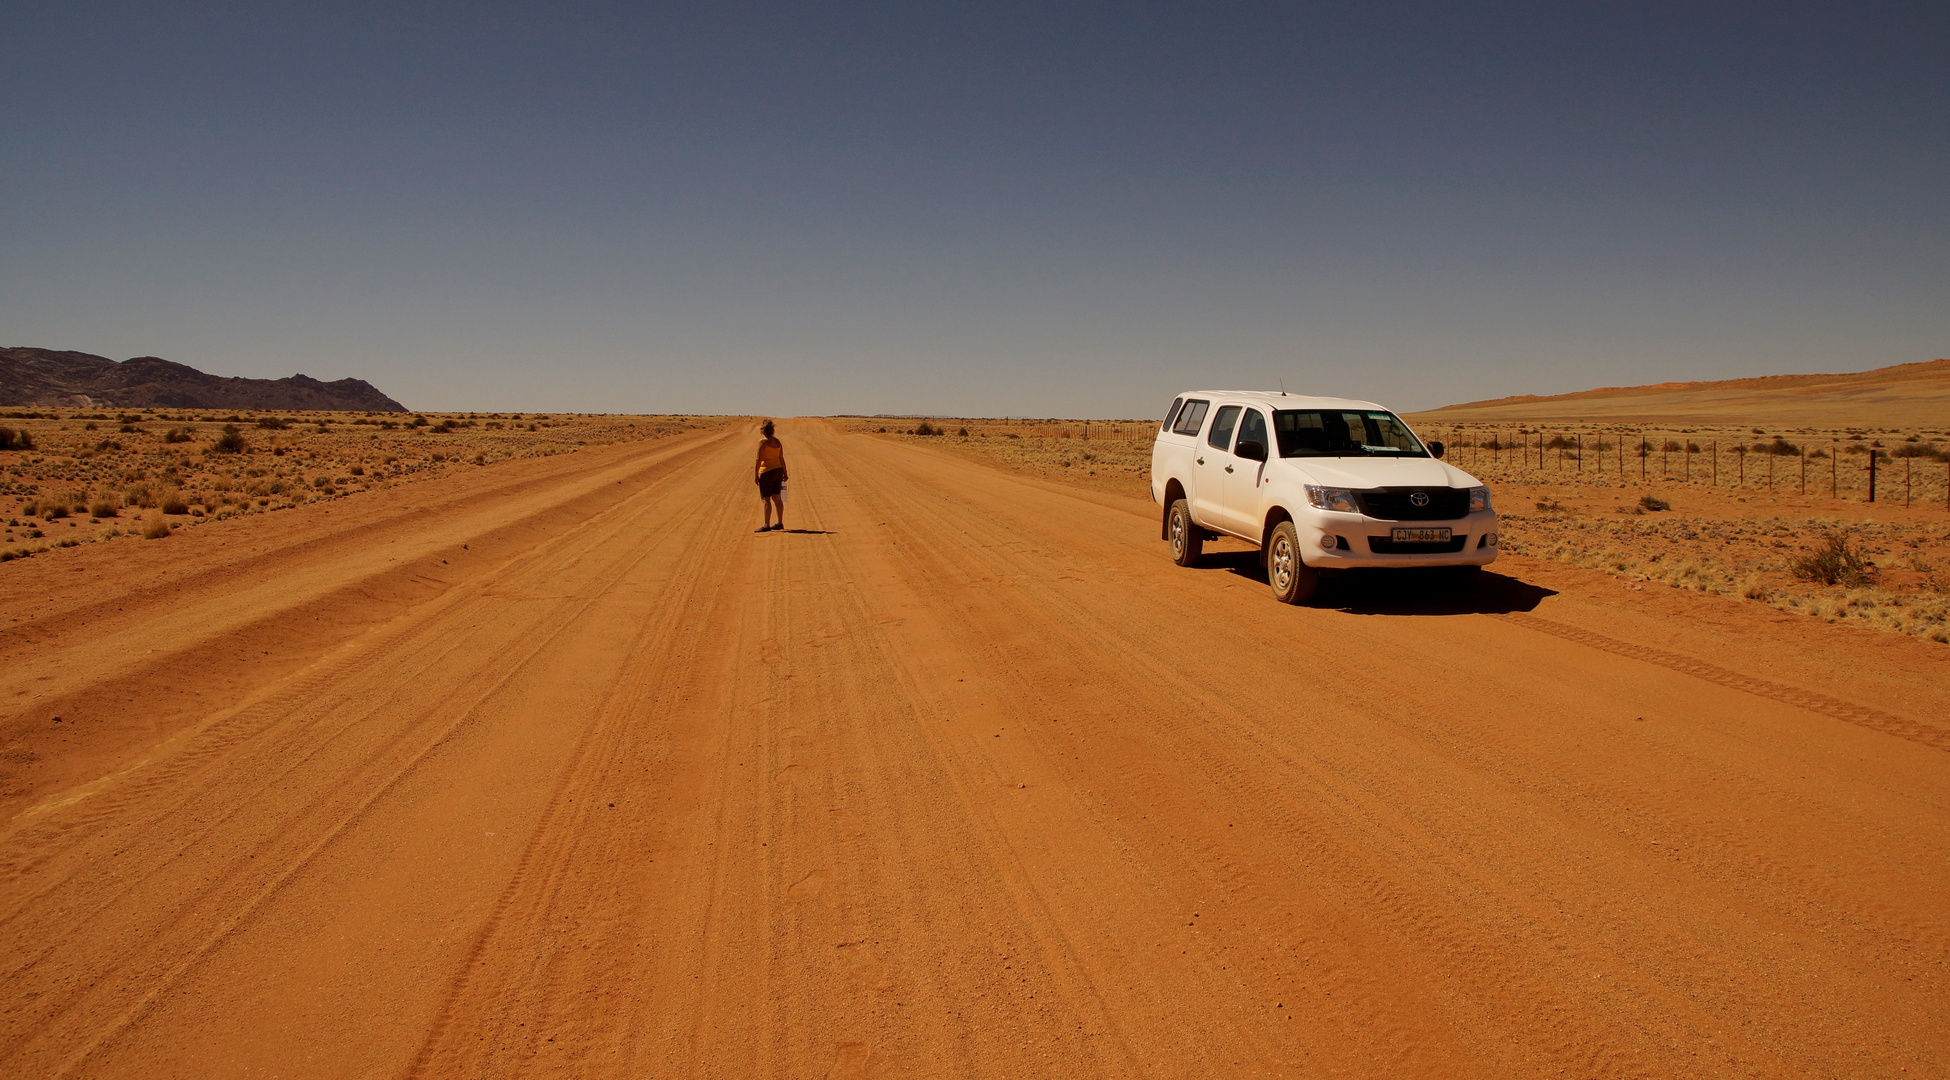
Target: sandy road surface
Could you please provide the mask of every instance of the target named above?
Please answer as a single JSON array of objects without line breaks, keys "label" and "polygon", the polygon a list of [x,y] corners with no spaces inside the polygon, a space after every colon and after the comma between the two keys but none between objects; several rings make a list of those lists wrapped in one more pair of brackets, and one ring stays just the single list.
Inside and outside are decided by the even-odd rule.
[{"label": "sandy road surface", "polygon": [[1345,594],[1330,608],[1281,608],[1237,554],[1192,571],[1168,565],[1149,505],[1020,479],[947,456],[800,422],[787,424],[793,533],[755,536],[747,435],[728,431],[505,467],[336,503],[294,544],[290,521],[122,549],[121,562],[35,559],[0,606],[6,825],[0,833],[0,1076],[1895,1076],[1950,1072],[1950,651],[1511,560],[1478,596],[1423,599],[1407,588]]}]

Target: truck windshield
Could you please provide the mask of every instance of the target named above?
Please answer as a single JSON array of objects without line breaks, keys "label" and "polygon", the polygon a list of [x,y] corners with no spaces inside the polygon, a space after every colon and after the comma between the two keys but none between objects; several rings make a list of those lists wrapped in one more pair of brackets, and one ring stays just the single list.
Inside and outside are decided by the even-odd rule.
[{"label": "truck windshield", "polygon": [[1275,435],[1282,458],[1368,456],[1428,457],[1428,453],[1404,423],[1391,413],[1383,411],[1313,410],[1284,410],[1274,412]]}]

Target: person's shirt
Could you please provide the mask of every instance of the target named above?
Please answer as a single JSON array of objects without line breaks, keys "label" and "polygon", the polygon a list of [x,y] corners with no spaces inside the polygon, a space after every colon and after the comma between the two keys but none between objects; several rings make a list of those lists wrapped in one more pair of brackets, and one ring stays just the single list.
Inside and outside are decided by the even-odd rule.
[{"label": "person's shirt", "polygon": [[782,444],[775,438],[769,438],[761,442],[759,453],[759,462],[761,466],[761,471],[770,471],[784,466]]}]

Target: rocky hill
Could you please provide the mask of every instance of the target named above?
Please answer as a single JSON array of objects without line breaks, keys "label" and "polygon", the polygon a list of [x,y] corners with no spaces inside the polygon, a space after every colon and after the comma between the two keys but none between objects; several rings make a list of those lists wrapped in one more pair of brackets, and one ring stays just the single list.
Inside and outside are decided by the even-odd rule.
[{"label": "rocky hill", "polygon": [[348,378],[325,383],[301,374],[274,380],[210,375],[189,366],[155,357],[137,357],[121,362],[86,353],[30,348],[0,348],[0,406],[377,411],[405,412],[405,407],[363,380]]}]

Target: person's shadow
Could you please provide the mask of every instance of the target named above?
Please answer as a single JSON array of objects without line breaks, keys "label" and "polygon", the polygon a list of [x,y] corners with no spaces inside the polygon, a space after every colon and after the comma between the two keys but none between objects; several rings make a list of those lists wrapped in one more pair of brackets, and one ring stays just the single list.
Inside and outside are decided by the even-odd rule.
[{"label": "person's shadow", "polygon": [[[1486,568],[1473,575],[1464,575],[1451,568],[1376,568],[1323,574],[1316,594],[1305,606],[1361,615],[1425,616],[1467,614],[1500,614],[1531,611],[1556,592]],[[1258,551],[1207,553],[1198,564],[1204,569],[1222,570],[1264,585],[1268,582]]]},{"label": "person's shadow", "polygon": [[811,535],[833,535],[837,532],[830,530],[790,529],[782,530],[788,534]]}]

